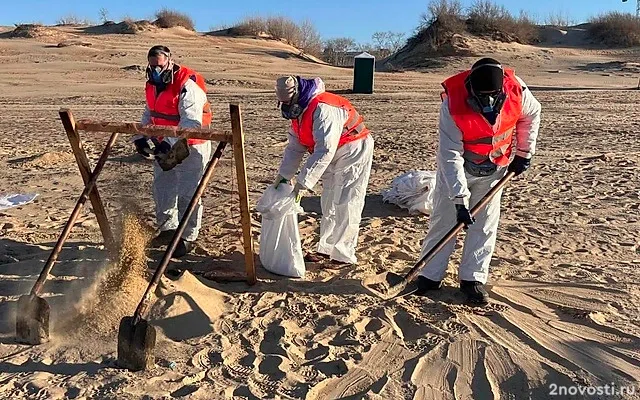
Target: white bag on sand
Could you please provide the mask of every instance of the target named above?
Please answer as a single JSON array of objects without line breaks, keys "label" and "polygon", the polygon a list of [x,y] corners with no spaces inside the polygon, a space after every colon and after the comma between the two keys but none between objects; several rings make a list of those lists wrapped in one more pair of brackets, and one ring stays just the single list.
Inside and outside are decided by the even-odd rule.
[{"label": "white bag on sand", "polygon": [[15,207],[21,206],[27,204],[31,202],[36,198],[38,194],[10,194],[6,195],[0,195],[0,210],[4,210]]},{"label": "white bag on sand", "polygon": [[292,186],[281,182],[276,190],[272,185],[266,189],[256,205],[256,209],[262,216],[262,220],[260,236],[260,260],[264,268],[275,274],[299,278],[305,275],[305,265],[302,250],[298,222],[298,214],[304,211],[300,205],[295,200]]},{"label": "white bag on sand", "polygon": [[389,203],[395,204],[402,208],[408,209],[410,213],[419,212],[426,214],[431,213],[433,206],[433,199],[436,176],[436,171],[409,171],[393,179],[392,183],[390,188],[382,191],[383,201]]}]

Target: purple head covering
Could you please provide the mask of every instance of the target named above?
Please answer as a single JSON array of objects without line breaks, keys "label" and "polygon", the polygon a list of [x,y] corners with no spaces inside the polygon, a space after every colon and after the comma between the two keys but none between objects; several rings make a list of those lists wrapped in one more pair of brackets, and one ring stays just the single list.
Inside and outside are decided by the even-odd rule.
[{"label": "purple head covering", "polygon": [[314,79],[306,79],[296,76],[298,83],[298,91],[299,95],[297,104],[299,104],[303,109],[307,107],[318,87],[318,82]]}]

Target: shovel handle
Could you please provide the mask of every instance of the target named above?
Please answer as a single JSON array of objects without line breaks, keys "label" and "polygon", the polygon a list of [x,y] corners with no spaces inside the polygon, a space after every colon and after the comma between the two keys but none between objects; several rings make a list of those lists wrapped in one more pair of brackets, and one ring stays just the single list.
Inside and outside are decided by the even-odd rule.
[{"label": "shovel handle", "polygon": [[[423,267],[453,238],[463,229],[464,225],[463,223],[457,223],[437,244],[424,255],[406,275],[400,284],[405,285],[412,281]],[[472,217],[476,215],[481,209],[485,207],[494,196],[498,192],[507,184],[509,180],[515,176],[515,172],[508,172],[504,177],[500,179],[496,185],[487,192],[487,194],[469,211]]]},{"label": "shovel handle", "polygon": [[31,295],[39,295],[40,292],[61,251],[63,246],[69,235],[71,230],[75,223],[83,206],[94,187],[101,172],[107,160],[109,154],[119,134],[113,133],[103,151],[91,175],[90,179],[85,186],[83,191],[80,196],[54,247],[31,291]]},{"label": "shovel handle", "polygon": [[140,303],[139,303],[133,316],[132,323],[137,324],[146,310],[150,301],[151,295],[153,293],[169,263],[173,253],[199,200],[204,192],[207,184],[213,174],[215,167],[220,159],[227,144],[225,141],[219,143],[194,193],[170,243],[167,248],[162,259],[153,276],[151,281],[146,290]]}]

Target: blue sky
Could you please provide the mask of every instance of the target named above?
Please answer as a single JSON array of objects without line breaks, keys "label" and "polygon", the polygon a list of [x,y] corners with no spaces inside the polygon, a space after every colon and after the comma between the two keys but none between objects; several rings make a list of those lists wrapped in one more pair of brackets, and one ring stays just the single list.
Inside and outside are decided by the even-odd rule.
[{"label": "blue sky", "polygon": [[[284,15],[297,20],[308,18],[312,20],[324,38],[344,36],[352,37],[360,42],[368,41],[374,31],[389,31],[411,33],[418,23],[422,12],[426,10],[427,0],[325,0],[321,1],[241,0],[230,2],[219,0],[200,1],[188,0],[164,2],[121,0],[23,0],[14,3],[10,0],[0,0],[0,3],[13,4],[17,6],[3,7],[0,16],[0,25],[11,25],[16,23],[39,22],[52,25],[61,16],[72,14],[97,21],[99,8],[105,7],[109,12],[110,18],[119,21],[126,15],[136,19],[151,19],[154,11],[163,7],[174,8],[192,15],[198,31],[208,31],[210,27],[232,23],[249,15]],[[636,0],[628,0],[625,4],[620,0],[544,0],[530,1],[518,0],[504,1],[496,0],[496,4],[501,4],[517,14],[521,8],[542,19],[551,13],[560,13],[578,22],[584,22],[592,15],[608,11],[617,11],[635,13]],[[462,0],[464,6],[469,6],[474,0]]]}]

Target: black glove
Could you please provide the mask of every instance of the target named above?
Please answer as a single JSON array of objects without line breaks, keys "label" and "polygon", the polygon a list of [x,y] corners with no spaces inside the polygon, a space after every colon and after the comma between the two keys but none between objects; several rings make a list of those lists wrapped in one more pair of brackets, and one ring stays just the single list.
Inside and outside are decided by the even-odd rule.
[{"label": "black glove", "polygon": [[187,139],[181,137],[172,147],[168,142],[162,141],[157,147],[157,151],[155,157],[160,167],[165,171],[171,170],[189,156],[190,152]]},{"label": "black glove", "polygon": [[513,160],[508,167],[508,172],[514,172],[516,177],[524,172],[529,168],[531,164],[531,160],[520,156],[515,156]]},{"label": "black glove", "polygon": [[134,144],[138,153],[144,157],[150,159],[156,154],[159,143],[157,139],[152,137],[143,137],[134,141]]},{"label": "black glove", "polygon": [[457,221],[458,223],[462,223],[466,226],[463,227],[468,230],[468,226],[473,224],[475,222],[475,218],[472,217],[469,210],[465,205],[459,204],[455,204],[456,211],[457,215]]},{"label": "black glove", "polygon": [[160,142],[161,143],[156,144],[156,150],[154,154],[168,154],[172,147],[168,142],[164,141]]}]

